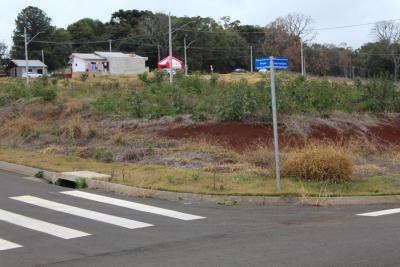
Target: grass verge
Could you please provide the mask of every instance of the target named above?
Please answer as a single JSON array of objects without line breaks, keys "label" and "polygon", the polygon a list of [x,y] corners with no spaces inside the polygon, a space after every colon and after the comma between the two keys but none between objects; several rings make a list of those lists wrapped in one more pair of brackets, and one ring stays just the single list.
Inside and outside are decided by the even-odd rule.
[{"label": "grass verge", "polygon": [[145,188],[179,192],[187,192],[226,195],[263,195],[270,196],[279,195],[308,196],[327,197],[338,196],[385,195],[400,194],[400,176],[380,176],[364,178],[358,178],[352,181],[338,184],[330,184],[318,182],[306,182],[291,178],[282,178],[282,192],[278,193],[275,189],[275,183],[274,179],[255,174],[250,172],[216,173],[200,170],[191,170],[155,165],[140,165],[129,163],[104,163],[93,160],[84,159],[74,156],[58,155],[10,149],[0,149],[0,160],[58,172],[78,170],[88,170],[112,175],[111,182]]}]

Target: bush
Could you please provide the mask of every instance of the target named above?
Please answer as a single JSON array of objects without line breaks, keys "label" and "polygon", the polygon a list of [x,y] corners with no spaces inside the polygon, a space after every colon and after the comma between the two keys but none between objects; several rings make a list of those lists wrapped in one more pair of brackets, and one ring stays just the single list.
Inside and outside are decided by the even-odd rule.
[{"label": "bush", "polygon": [[310,145],[296,151],[289,153],[283,163],[282,169],[283,175],[296,177],[305,180],[322,182],[337,183],[351,180],[353,169],[353,162],[350,156],[338,147],[332,146]]},{"label": "bush", "polygon": [[89,73],[85,72],[80,75],[80,79],[83,83],[84,82],[89,78]]},{"label": "bush", "polygon": [[142,72],[144,73],[138,74],[139,81],[140,80],[145,83],[146,83],[150,82],[148,80],[148,73],[146,72]]},{"label": "bush", "polygon": [[103,148],[97,148],[95,154],[95,159],[98,160],[105,162],[111,162],[113,158],[113,154],[112,153],[109,149],[105,148],[101,147]]}]

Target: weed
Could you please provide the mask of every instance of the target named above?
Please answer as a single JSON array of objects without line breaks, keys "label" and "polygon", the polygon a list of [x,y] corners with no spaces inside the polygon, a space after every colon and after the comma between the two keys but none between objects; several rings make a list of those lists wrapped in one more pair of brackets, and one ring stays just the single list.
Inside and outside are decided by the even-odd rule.
[{"label": "weed", "polygon": [[87,184],[86,179],[82,177],[79,177],[75,179],[76,188],[80,189],[87,188]]},{"label": "weed", "polygon": [[101,147],[100,148],[96,148],[95,155],[95,159],[98,160],[105,162],[111,162],[113,159],[113,155],[111,151],[107,148]]},{"label": "weed", "polygon": [[80,75],[80,79],[83,83],[84,82],[89,78],[89,74],[86,72],[85,72]]},{"label": "weed", "polygon": [[35,176],[33,177],[40,178],[44,178],[44,172],[41,170],[39,171],[33,175]]}]

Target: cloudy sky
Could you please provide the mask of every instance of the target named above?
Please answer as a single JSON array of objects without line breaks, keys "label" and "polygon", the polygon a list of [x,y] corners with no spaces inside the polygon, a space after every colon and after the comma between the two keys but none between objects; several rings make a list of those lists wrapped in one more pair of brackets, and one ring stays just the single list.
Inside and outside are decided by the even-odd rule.
[{"label": "cloudy sky", "polygon": [[[0,10],[0,41],[4,41],[10,46],[12,33],[15,26],[15,19],[18,13],[25,7],[29,5],[36,6],[44,10],[53,20],[53,24],[59,27],[65,27],[81,18],[88,17],[105,22],[109,20],[112,13],[119,9],[135,9],[171,13],[178,16],[208,16],[218,20],[223,16],[229,16],[233,19],[237,19],[246,24],[266,25],[277,17],[293,12],[309,15],[314,19],[314,28],[322,28],[369,23],[377,21],[393,19],[400,19],[400,0],[394,0],[337,0],[333,1],[321,0],[241,0],[237,1],[231,0],[139,0],[67,0],[39,0],[35,1],[21,0],[4,1]],[[365,42],[374,41],[370,33],[372,25],[358,27],[319,31],[316,42],[338,44],[346,43],[356,49]]]}]

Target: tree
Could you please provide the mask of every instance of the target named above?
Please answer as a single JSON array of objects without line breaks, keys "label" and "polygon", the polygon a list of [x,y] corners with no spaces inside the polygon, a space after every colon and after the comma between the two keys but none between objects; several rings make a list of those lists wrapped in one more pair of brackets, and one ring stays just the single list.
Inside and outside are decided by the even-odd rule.
[{"label": "tree", "polygon": [[392,61],[394,66],[394,78],[396,82],[398,78],[398,70],[400,62],[400,24],[395,23],[392,21],[383,21],[375,24],[375,25],[372,31],[378,40],[384,45],[386,49],[387,55]]},{"label": "tree", "polygon": [[5,57],[6,59],[7,50],[7,46],[4,42],[0,42],[0,68],[3,64],[4,66]]},{"label": "tree", "polygon": [[13,34],[13,46],[11,52],[12,58],[19,59],[25,58],[24,43],[24,27],[26,27],[27,35],[27,39],[29,40],[33,37],[40,32],[33,42],[29,44],[29,58],[36,59],[41,59],[41,51],[44,47],[44,44],[37,41],[44,40],[49,40],[55,29],[51,24],[51,18],[48,17],[45,12],[38,8],[32,6],[28,6],[19,13],[15,22],[16,23],[16,27]]},{"label": "tree", "polygon": [[84,18],[70,25],[69,25],[67,29],[72,39],[75,44],[74,51],[79,52],[88,52],[90,53],[97,50],[103,50],[108,49],[108,41],[106,34],[106,27],[101,21],[88,18]]},{"label": "tree", "polygon": [[313,40],[315,38],[316,34],[316,33],[312,27],[311,27],[313,23],[313,19],[309,16],[303,14],[295,13],[291,13],[282,18],[278,18],[278,22],[282,24],[282,25],[289,34],[294,36],[300,39],[304,42],[308,42]]}]

